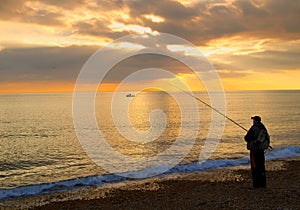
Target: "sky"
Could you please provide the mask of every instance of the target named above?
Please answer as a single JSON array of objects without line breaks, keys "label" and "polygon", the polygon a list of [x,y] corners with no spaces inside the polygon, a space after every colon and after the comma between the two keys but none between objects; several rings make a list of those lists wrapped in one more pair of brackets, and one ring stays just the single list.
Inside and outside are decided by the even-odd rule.
[{"label": "sky", "polygon": [[[37,92],[72,92],[78,76],[83,66],[93,53],[119,38],[127,35],[142,34],[156,34],[165,33],[175,35],[190,42],[201,51],[215,68],[220,78],[225,90],[253,90],[300,89],[299,79],[300,75],[300,1],[296,0],[173,0],[73,0],[57,1],[53,0],[0,0],[0,93]],[[155,55],[144,55],[128,59],[114,67],[106,78],[101,84],[102,91],[113,91],[124,78],[134,71],[145,68],[155,67],[172,71],[179,78],[188,83],[196,90],[201,88],[199,84],[193,84],[193,74],[181,63],[166,57]],[[132,81],[131,88],[138,89],[139,83],[148,84],[152,87],[168,78],[155,78],[151,76],[141,81]]]}]

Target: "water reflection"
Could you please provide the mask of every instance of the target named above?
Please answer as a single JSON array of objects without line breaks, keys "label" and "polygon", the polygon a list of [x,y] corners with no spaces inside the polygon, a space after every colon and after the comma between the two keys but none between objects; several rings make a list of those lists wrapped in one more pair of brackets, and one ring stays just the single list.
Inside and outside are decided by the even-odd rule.
[{"label": "water reflection", "polygon": [[[107,102],[112,100],[112,95],[106,94],[104,93],[102,97],[97,97],[96,109],[98,125],[101,132],[109,144],[116,150],[121,153],[135,157],[147,157],[154,156],[164,151],[170,147],[180,132],[181,118],[180,108],[174,99],[166,92],[152,92],[142,91],[133,98],[126,98],[124,93],[118,95],[120,97],[124,97],[124,100],[131,100],[128,112],[128,116],[132,125],[123,124],[128,127],[128,132],[132,132],[133,128],[140,131],[147,131],[151,126],[149,118],[151,111],[159,109],[164,113],[166,120],[166,126],[161,123],[161,126],[165,126],[165,128],[161,135],[156,139],[148,143],[142,144],[138,143],[138,139],[135,141],[131,141],[125,138],[119,133],[114,124],[112,117],[111,103]],[[160,124],[163,120],[156,119],[157,124]],[[125,104],[118,104],[119,107],[123,106]],[[113,108],[117,110],[118,108]]]}]

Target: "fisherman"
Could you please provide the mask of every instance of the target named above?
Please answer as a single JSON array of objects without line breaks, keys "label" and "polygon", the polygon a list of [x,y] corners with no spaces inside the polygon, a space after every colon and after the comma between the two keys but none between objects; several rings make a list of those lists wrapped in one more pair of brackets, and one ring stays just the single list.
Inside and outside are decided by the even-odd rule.
[{"label": "fisherman", "polygon": [[247,143],[247,149],[250,150],[250,154],[251,170],[253,182],[253,188],[266,188],[266,182],[265,165],[265,161],[264,150],[262,149],[258,149],[255,145],[256,141],[261,130],[264,129],[267,133],[267,130],[264,125],[261,121],[261,117],[259,116],[255,116],[250,118],[253,120],[253,124],[249,131],[247,133],[244,139]]}]

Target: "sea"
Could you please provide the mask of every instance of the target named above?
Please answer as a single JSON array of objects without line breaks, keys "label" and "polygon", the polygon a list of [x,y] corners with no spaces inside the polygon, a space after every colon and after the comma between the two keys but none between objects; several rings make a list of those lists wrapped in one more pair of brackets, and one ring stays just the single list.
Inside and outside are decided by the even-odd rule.
[{"label": "sea", "polygon": [[[267,91],[229,91],[225,93],[226,98],[224,102],[226,109],[221,112],[234,121],[229,120],[224,117],[218,118],[226,124],[219,123],[222,128],[218,130],[220,136],[203,160],[199,158],[211,132],[212,117],[215,111],[210,106],[210,95],[205,92],[193,92],[194,96],[180,104],[174,98],[174,93],[179,99],[187,97],[184,92],[177,92],[173,93],[153,91],[145,91],[134,93],[120,92],[116,93],[106,92],[97,93],[94,102],[93,113],[98,129],[89,129],[88,123],[84,126],[75,126],[73,93],[39,93],[17,94],[0,94],[0,199],[70,190],[81,187],[90,186],[101,186],[108,183],[121,182],[140,178],[165,176],[166,174],[185,173],[230,166],[237,166],[249,163],[249,156],[244,139],[246,132],[243,128],[249,129],[252,124],[251,116],[259,115],[269,132],[273,149],[266,152],[266,160],[286,158],[300,155],[300,90],[269,90]],[[87,134],[92,132],[101,137],[101,141],[80,136],[81,131]],[[93,142],[98,141],[98,147],[91,152],[85,146],[89,141]],[[189,133],[196,133],[196,137],[190,140]],[[187,110],[188,117],[182,117],[183,110]],[[198,109],[192,109],[190,103],[196,104]],[[82,109],[82,116],[89,112]],[[114,153],[106,153],[107,147]],[[180,143],[176,142],[181,135]],[[127,159],[135,161],[127,163]],[[176,161],[167,162],[171,159]]]}]

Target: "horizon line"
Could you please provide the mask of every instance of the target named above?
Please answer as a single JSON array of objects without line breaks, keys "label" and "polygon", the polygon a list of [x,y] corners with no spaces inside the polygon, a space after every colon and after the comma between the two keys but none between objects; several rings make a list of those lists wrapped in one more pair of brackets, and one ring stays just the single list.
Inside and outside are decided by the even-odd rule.
[{"label": "horizon line", "polygon": [[[33,92],[30,91],[26,92],[0,92],[1,95],[6,95],[23,94],[39,94],[58,93],[74,93],[77,91],[31,91]],[[300,89],[242,89],[238,90],[238,89],[236,90],[223,90],[225,92],[231,92],[246,91],[244,92],[251,91],[300,91]],[[133,90],[131,91],[97,91],[97,93],[112,93],[116,92],[127,93],[134,92],[138,92],[141,90]],[[161,90],[152,90],[148,91],[143,91],[146,92],[165,92],[167,91]],[[207,92],[207,90],[190,90],[193,92]],[[222,90],[221,90],[213,90],[209,92],[222,92]],[[181,92],[183,91],[177,91],[172,90],[167,92]],[[80,91],[83,93],[86,92],[84,91]],[[85,91],[87,92],[89,92],[89,91]],[[77,92],[79,93],[78,90]]]}]

